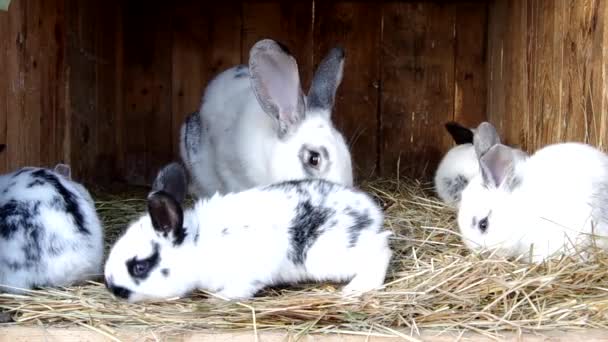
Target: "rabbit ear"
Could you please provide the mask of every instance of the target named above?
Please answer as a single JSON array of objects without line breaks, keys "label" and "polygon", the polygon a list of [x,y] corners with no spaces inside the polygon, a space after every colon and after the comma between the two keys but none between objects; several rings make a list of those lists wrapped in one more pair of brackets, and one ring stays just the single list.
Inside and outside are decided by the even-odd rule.
[{"label": "rabbit ear", "polygon": [[267,39],[257,42],[250,51],[249,65],[251,84],[257,99],[264,111],[278,121],[278,134],[281,138],[289,129],[298,125],[305,115],[305,107],[304,98],[301,88],[297,64],[295,59],[289,53],[285,47],[273,40]]},{"label": "rabbit ear", "polygon": [[184,167],[178,163],[174,162],[167,165],[160,170],[152,186],[152,193],[161,191],[173,197],[176,202],[180,205],[184,201],[187,189],[187,176]]},{"label": "rabbit ear", "polygon": [[516,160],[512,148],[501,144],[496,144],[487,150],[479,160],[481,170],[484,181],[484,183],[488,186],[496,188],[500,187],[513,173]]},{"label": "rabbit ear", "polygon": [[153,193],[148,196],[147,205],[153,228],[164,236],[167,237],[171,236],[175,243],[177,245],[182,243],[185,236],[185,232],[183,226],[183,211],[180,204],[175,199],[175,198],[166,192],[161,190]]},{"label": "rabbit ear", "polygon": [[54,168],[54,172],[59,174],[66,178],[66,179],[71,180],[71,169],[69,165],[60,163],[61,164],[57,164]]},{"label": "rabbit ear", "polygon": [[307,104],[310,109],[322,109],[328,111],[331,115],[331,110],[334,106],[336,91],[342,80],[345,55],[343,48],[335,46],[319,64],[313,78],[307,99]]},{"label": "rabbit ear", "polygon": [[474,135],[473,131],[469,128],[465,127],[455,121],[451,121],[447,123],[446,122],[445,127],[457,145],[465,144],[469,143],[472,144],[474,139]]},{"label": "rabbit ear", "polygon": [[476,153],[478,158],[480,158],[492,147],[497,144],[500,144],[500,139],[496,130],[494,126],[488,122],[482,122],[476,130],[474,134],[473,141]]}]

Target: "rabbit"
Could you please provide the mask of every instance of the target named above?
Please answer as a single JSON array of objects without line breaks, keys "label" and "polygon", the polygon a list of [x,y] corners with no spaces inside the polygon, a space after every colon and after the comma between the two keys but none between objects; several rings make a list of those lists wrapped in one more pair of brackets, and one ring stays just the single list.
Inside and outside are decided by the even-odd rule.
[{"label": "rabbit", "polygon": [[148,212],[132,223],[111,249],[105,267],[105,282],[109,291],[117,297],[132,302],[167,299],[184,296],[197,289],[203,289],[229,300],[245,300],[251,298],[261,289],[276,284],[290,284],[306,281],[350,281],[343,289],[343,295],[356,296],[382,286],[392,253],[388,241],[391,231],[383,231],[383,214],[374,201],[365,192],[321,179],[306,179],[286,181],[252,188],[237,193],[217,194],[209,198],[197,200],[192,209],[183,210],[181,202],[186,192],[186,171],[182,165],[174,162],[164,167],[159,173],[147,200]]},{"label": "rabbit", "polygon": [[[448,151],[439,164],[434,177],[435,190],[438,196],[444,203],[453,208],[457,208],[459,204],[462,191],[473,178],[480,173],[478,160],[478,156],[494,144],[500,143],[500,138],[494,126],[488,122],[483,122],[476,128],[468,128],[456,122],[452,121],[445,124],[445,127],[452,137],[456,145]],[[481,129],[486,136],[486,144],[477,148],[473,144],[474,138]],[[517,154],[528,155],[524,151],[517,149]]]},{"label": "rabbit", "polygon": [[[606,238],[608,234],[608,156],[590,145],[571,142],[546,146],[529,156],[503,144],[495,144],[479,157],[480,174],[474,177],[463,191],[457,218],[459,230],[466,246],[472,251],[491,250],[499,257],[524,257],[520,260],[536,263],[562,255],[570,255],[593,244],[601,248],[608,247]],[[477,145],[487,143],[482,136],[478,138]]]},{"label": "rabbit", "polygon": [[216,76],[206,87],[199,110],[190,114],[182,125],[180,132],[180,156],[190,175],[190,193],[199,197],[209,197],[217,192],[223,194],[287,180],[307,178],[321,178],[349,186],[353,184],[353,174],[349,149],[341,133],[334,128],[331,118],[336,92],[342,79],[345,54],[341,47],[333,48],[320,63],[314,76],[307,97],[302,93],[296,60],[281,43],[266,38],[254,44],[250,51],[248,66],[240,65],[227,69]]},{"label": "rabbit", "polygon": [[0,176],[0,291],[16,293],[40,287],[68,286],[101,275],[103,263],[103,230],[92,199],[85,187],[71,179],[70,166],[59,163],[53,170],[45,168],[25,167],[11,173]]}]

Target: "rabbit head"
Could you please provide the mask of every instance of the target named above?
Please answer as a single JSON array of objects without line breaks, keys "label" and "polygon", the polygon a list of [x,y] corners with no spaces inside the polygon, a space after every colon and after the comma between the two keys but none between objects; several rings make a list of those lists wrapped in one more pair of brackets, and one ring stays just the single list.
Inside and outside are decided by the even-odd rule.
[{"label": "rabbit head", "polygon": [[334,128],[331,119],[337,89],[342,79],[345,55],[343,49],[339,47],[333,48],[320,63],[314,75],[308,95],[304,95],[301,87],[298,68],[295,58],[279,43],[269,39],[258,41],[251,49],[249,61],[250,78],[253,91],[261,107],[274,121],[276,134],[279,141],[271,162],[271,172],[275,179],[290,179],[297,175],[301,178],[324,178],[341,184],[352,185],[352,169],[350,153],[343,136]]}]

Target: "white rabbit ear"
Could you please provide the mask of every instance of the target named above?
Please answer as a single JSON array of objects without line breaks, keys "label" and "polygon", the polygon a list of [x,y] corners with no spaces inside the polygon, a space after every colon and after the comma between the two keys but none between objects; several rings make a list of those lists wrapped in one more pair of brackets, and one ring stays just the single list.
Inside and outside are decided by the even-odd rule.
[{"label": "white rabbit ear", "polygon": [[480,158],[492,147],[497,144],[500,144],[500,139],[496,130],[494,126],[488,122],[482,122],[475,131],[473,141],[476,153],[478,158]]},{"label": "white rabbit ear", "polygon": [[481,170],[485,185],[495,188],[497,188],[501,186],[505,180],[509,179],[513,173],[516,160],[512,148],[501,144],[496,144],[487,150],[479,160]]},{"label": "white rabbit ear", "polygon": [[186,172],[183,166],[176,162],[174,162],[167,165],[160,170],[152,186],[152,193],[162,191],[170,195],[180,204],[184,201],[187,189],[187,177]]},{"label": "white rabbit ear", "polygon": [[470,143],[468,144],[473,144],[474,136],[473,130],[462,125],[454,121],[450,121],[445,124],[446,129],[452,137],[454,141],[457,145],[465,144]]},{"label": "white rabbit ear", "polygon": [[344,49],[341,47],[336,47],[331,49],[325,58],[319,64],[313,78],[307,99],[308,108],[315,109],[322,109],[328,111],[331,115],[331,110],[334,105],[336,92],[342,80],[343,74],[343,69],[345,57]]},{"label": "white rabbit ear", "polygon": [[305,115],[305,107],[304,98],[301,88],[298,67],[295,59],[284,46],[273,40],[267,39],[256,42],[250,51],[249,64],[250,76],[252,87],[258,101],[265,112],[278,121],[278,136],[283,137],[289,129],[298,125]]},{"label": "white rabbit ear", "polygon": [[69,165],[60,163],[61,164],[57,164],[54,168],[54,172],[61,175],[66,178],[66,179],[71,180],[71,168]]}]

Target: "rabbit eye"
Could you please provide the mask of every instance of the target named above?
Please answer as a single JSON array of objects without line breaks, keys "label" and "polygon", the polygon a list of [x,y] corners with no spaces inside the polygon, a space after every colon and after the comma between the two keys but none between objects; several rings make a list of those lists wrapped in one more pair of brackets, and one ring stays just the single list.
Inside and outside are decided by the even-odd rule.
[{"label": "rabbit eye", "polygon": [[141,261],[135,264],[133,268],[133,275],[136,277],[140,277],[144,275],[148,272],[149,268],[149,263],[145,260],[143,261]]},{"label": "rabbit eye", "polygon": [[485,233],[488,227],[488,218],[486,217],[479,221],[478,226],[481,232],[484,233]]},{"label": "rabbit eye", "polygon": [[308,160],[308,164],[316,168],[319,166],[321,157],[319,153],[315,151],[310,151],[309,154]]}]

